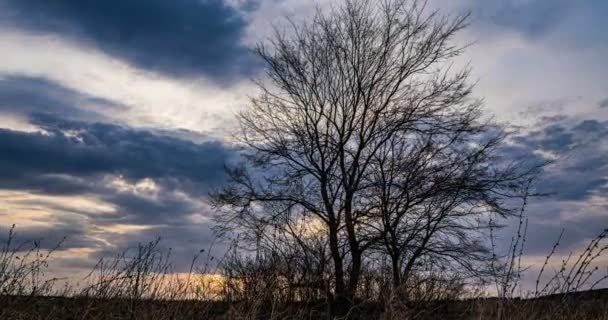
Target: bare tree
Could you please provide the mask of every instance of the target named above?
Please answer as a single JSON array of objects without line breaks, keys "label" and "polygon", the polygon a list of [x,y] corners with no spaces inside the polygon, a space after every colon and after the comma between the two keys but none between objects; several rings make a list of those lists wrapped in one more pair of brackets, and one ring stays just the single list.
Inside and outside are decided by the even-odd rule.
[{"label": "bare tree", "polygon": [[501,148],[507,135],[501,128],[477,120],[480,115],[473,113],[463,113],[458,117],[453,117],[449,128],[443,123],[428,124],[425,130],[403,136],[397,135],[377,155],[372,164],[371,174],[367,177],[370,207],[368,211],[373,215],[371,227],[379,233],[379,247],[391,258],[393,287],[397,288],[408,279],[423,257],[432,257],[437,265],[440,260],[453,267],[458,266],[475,275],[480,275],[481,269],[491,257],[490,251],[485,244],[483,233],[489,226],[490,218],[496,215],[503,218],[515,214],[511,199],[524,196],[527,184],[535,177],[540,165],[524,165],[501,156]]},{"label": "bare tree", "polygon": [[[471,98],[468,69],[454,70],[452,62],[464,49],[451,43],[454,35],[467,26],[468,15],[448,17],[427,10],[424,1],[390,0],[383,1],[347,0],[327,13],[320,10],[308,21],[301,23],[292,22],[289,31],[277,30],[268,43],[258,45],[256,52],[266,64],[266,78],[256,82],[261,92],[239,116],[248,165],[229,168],[230,184],[212,196],[222,227],[234,231],[247,230],[252,242],[275,231],[278,224],[290,225],[294,217],[320,224],[326,236],[332,263],[333,293],[340,299],[352,300],[356,295],[366,252],[381,240],[399,266],[400,274],[412,269],[417,257],[435,252],[449,257],[451,248],[473,245],[464,234],[469,226],[459,220],[483,204],[503,214],[498,195],[515,176],[507,176],[508,170],[492,173],[492,151],[504,138],[501,133],[487,139],[479,138],[495,129],[480,122],[481,101]],[[401,263],[405,257],[409,259],[402,270]]]}]

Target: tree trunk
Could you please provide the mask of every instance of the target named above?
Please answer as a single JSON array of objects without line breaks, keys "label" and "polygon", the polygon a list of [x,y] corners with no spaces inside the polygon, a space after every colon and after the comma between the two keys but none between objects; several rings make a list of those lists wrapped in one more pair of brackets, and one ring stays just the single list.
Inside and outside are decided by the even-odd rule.
[{"label": "tree trunk", "polygon": [[399,264],[399,257],[397,256],[391,256],[392,268],[392,274],[393,274],[392,278],[393,286],[393,290],[397,290],[401,284],[401,274]]},{"label": "tree trunk", "polygon": [[352,267],[349,277],[349,284],[348,297],[350,301],[353,301],[356,296],[357,289],[359,281],[362,264],[362,256],[358,244],[354,246],[355,250],[353,250],[353,245],[351,245],[351,249]]},{"label": "tree trunk", "polygon": [[338,299],[346,297],[346,293],[344,279],[343,263],[341,255],[339,251],[338,236],[338,231],[336,226],[330,226],[329,231],[329,239],[330,249],[332,257],[334,263],[335,283],[335,294]]},{"label": "tree trunk", "polygon": [[345,208],[344,212],[345,216],[345,221],[348,238],[349,248],[351,253],[352,267],[349,276],[348,298],[351,302],[355,298],[359,280],[362,263],[362,254],[357,237],[353,219],[352,208],[352,203],[353,199],[352,195],[348,195],[345,200]]}]

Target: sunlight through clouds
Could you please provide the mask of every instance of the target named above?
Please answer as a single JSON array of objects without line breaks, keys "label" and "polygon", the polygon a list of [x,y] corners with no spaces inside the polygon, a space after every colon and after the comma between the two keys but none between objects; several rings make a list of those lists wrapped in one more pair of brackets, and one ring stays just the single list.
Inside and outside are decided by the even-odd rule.
[{"label": "sunlight through clouds", "polygon": [[[232,125],[234,113],[246,102],[244,95],[250,85],[247,79],[234,83],[229,87],[219,86],[203,77],[190,79],[172,78],[156,72],[135,68],[120,60],[102,53],[82,47],[56,36],[33,35],[21,32],[0,30],[0,58],[4,63],[0,64],[0,74],[21,74],[47,78],[68,87],[90,95],[118,102],[129,108],[122,114],[101,113],[117,122],[135,126],[171,129],[185,129],[210,133],[217,137],[223,137],[223,130]],[[38,53],[45,52],[44,56]]]}]

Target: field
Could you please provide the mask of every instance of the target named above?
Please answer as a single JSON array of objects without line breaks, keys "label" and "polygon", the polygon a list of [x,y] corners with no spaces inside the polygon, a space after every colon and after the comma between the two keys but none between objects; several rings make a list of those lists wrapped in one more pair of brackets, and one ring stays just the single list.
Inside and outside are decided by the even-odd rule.
[{"label": "field", "polygon": [[[0,319],[47,319],[51,320],[84,319],[240,319],[328,319],[327,305],[322,302],[307,304],[293,304],[289,306],[275,306],[262,304],[254,308],[248,304],[235,302],[231,303],[219,301],[212,302],[192,301],[164,301],[117,299],[101,299],[85,298],[4,296],[0,298]],[[522,300],[518,299],[504,300],[494,298],[457,301],[439,301],[422,305],[401,306],[400,310],[389,310],[378,303],[362,303],[354,307],[344,319],[499,319],[498,312],[504,315],[501,319],[608,319],[608,290],[596,290],[557,296],[550,296],[539,299]]]}]

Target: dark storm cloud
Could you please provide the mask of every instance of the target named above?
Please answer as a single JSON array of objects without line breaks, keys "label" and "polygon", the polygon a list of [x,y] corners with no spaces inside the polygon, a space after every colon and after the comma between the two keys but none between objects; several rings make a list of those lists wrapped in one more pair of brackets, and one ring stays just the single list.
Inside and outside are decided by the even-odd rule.
[{"label": "dark storm cloud", "polygon": [[[546,167],[536,184],[536,190],[549,196],[532,198],[526,210],[529,219],[528,234],[526,244],[526,254],[539,255],[546,255],[564,228],[565,233],[558,251],[567,253],[578,249],[608,226],[608,207],[602,204],[604,200],[595,203],[593,199],[605,199],[607,194],[608,176],[608,122],[589,119],[585,120],[578,120],[563,116],[543,118],[531,132],[524,132],[513,138],[513,144],[506,150],[515,158],[528,157],[532,158],[542,153],[550,153],[555,158],[555,162]],[[508,245],[510,239],[515,233],[515,224],[503,231],[505,236],[501,244]]]},{"label": "dark storm cloud", "polygon": [[111,224],[115,223],[141,225],[165,225],[179,223],[183,223],[185,216],[196,213],[209,214],[209,212],[201,212],[194,199],[177,195],[166,190],[161,190],[158,194],[152,197],[125,192],[108,192],[99,196],[102,200],[115,206],[116,210],[115,214],[95,218],[98,224]]},{"label": "dark storm cloud", "polygon": [[0,76],[0,114],[7,114],[20,115],[28,118],[36,114],[50,114],[74,119],[87,120],[100,120],[104,119],[103,112],[112,113],[118,112],[126,108],[119,103],[85,94],[63,86],[57,83],[44,78],[15,75]]},{"label": "dark storm cloud", "polygon": [[[188,222],[188,216],[193,214],[210,215],[200,206],[209,189],[223,183],[223,164],[236,156],[235,150],[218,141],[207,141],[198,143],[178,138],[183,133],[167,134],[104,123],[97,123],[60,119],[51,115],[36,114],[29,120],[45,130],[37,133],[0,129],[0,189],[19,190],[47,195],[70,195],[88,197],[100,200],[114,209],[110,212],[97,212],[95,208],[76,208],[68,202],[48,201],[36,198],[20,200],[20,208],[41,208],[52,214],[53,220],[43,221],[45,227],[19,227],[20,238],[25,240],[47,238],[45,245],[53,245],[62,237],[67,237],[63,248],[95,247],[102,251],[105,245],[90,237],[97,227],[119,224],[136,225],[153,227],[147,231],[133,231],[126,235],[119,234],[111,235],[111,241],[124,241],[124,247],[159,236],[166,237],[169,245],[177,247],[187,234],[192,238],[211,238],[211,232],[199,223]],[[119,176],[126,182],[135,183],[146,178],[152,179],[158,188],[149,194],[120,189],[110,182]],[[193,240],[181,249],[181,256],[198,252]],[[91,261],[96,260],[99,256],[91,256]]]},{"label": "dark storm cloud", "polygon": [[[0,189],[19,190],[25,190],[40,194],[63,195],[86,194],[94,190],[94,186],[87,179],[61,174],[46,173],[40,168],[26,168],[27,164],[20,165],[16,164],[11,164],[11,160],[0,160],[1,165],[7,165],[6,169],[0,168]],[[6,135],[9,130],[0,129],[0,136]],[[10,171],[13,169],[20,169],[24,171],[18,172]],[[0,149],[5,150],[6,146],[0,146]]]},{"label": "dark storm cloud", "polygon": [[[169,181],[174,180],[192,183],[202,190],[221,182],[223,175],[223,163],[233,156],[233,151],[222,143],[217,141],[197,143],[166,136],[158,135],[153,132],[104,123],[92,123],[64,120],[46,115],[35,118],[31,121],[44,129],[45,133],[29,133],[0,129],[0,174],[3,178],[0,182],[0,186],[15,188],[21,183],[21,189],[35,190],[52,194],[70,192],[70,185],[81,186],[87,183],[69,177],[85,177],[93,179],[102,175],[121,175],[130,180],[149,178]],[[54,189],[58,181],[58,190]]]},{"label": "dark storm cloud", "polygon": [[518,137],[519,141],[535,149],[540,150],[556,152],[566,152],[570,150],[574,143],[573,133],[568,129],[559,124],[550,124],[540,130],[531,132],[529,135],[522,137]]},{"label": "dark storm cloud", "polygon": [[601,0],[582,0],[578,1],[562,0],[544,0],[524,1],[512,0],[498,1],[476,0],[472,8],[474,16],[482,21],[515,30],[528,37],[538,39],[555,32],[560,32],[560,41],[587,45],[593,44],[602,45],[608,38],[608,34],[604,31],[608,26],[608,24],[604,18],[608,11],[608,2]]},{"label": "dark storm cloud", "polygon": [[599,102],[599,107],[602,108],[608,108],[608,98],[605,99]]},{"label": "dark storm cloud", "polygon": [[[94,248],[101,244],[91,236],[90,231],[83,224],[58,217],[59,221],[46,221],[46,225],[26,226],[16,225],[12,232],[12,244],[13,248],[20,248],[23,252],[32,249],[36,246],[41,249],[55,249],[60,250],[78,248]],[[11,226],[6,226],[2,225],[0,228],[0,241],[3,245],[7,243],[9,237]]]},{"label": "dark storm cloud", "polygon": [[[507,158],[528,162],[537,163],[548,157],[555,160],[546,166],[534,186],[535,191],[546,195],[529,198],[524,212],[528,218],[524,255],[547,256],[563,229],[564,234],[557,249],[559,255],[579,250],[608,226],[608,208],[605,204],[608,187],[608,121],[600,121],[592,119],[580,120],[561,115],[550,117],[541,117],[531,131],[521,131],[510,138],[511,143],[503,148],[503,155]],[[517,236],[517,221],[505,221],[506,227],[497,233],[496,245],[499,253],[505,253],[510,249],[512,239]],[[515,202],[511,205],[518,206],[522,204]]]},{"label": "dark storm cloud", "polygon": [[[500,25],[511,27],[522,31],[531,36],[538,36],[550,31],[559,24],[561,19],[571,10],[576,6],[575,2],[564,0],[517,1],[508,0],[504,1],[491,2],[491,4],[486,4],[486,9],[495,9],[491,11],[488,10],[489,18],[494,22]],[[483,2],[488,3],[488,1]]]},{"label": "dark storm cloud", "polygon": [[545,124],[542,129],[517,137],[516,142],[523,148],[528,148],[530,152],[537,152],[541,151],[550,153],[557,157],[555,163],[548,168],[538,184],[538,188],[543,192],[552,193],[559,200],[584,200],[597,193],[605,191],[608,180],[608,155],[604,152],[597,151],[607,149],[608,122],[601,122],[597,120],[590,120],[576,121],[565,119],[557,118]]},{"label": "dark storm cloud", "polygon": [[[120,224],[147,226],[177,238],[170,241],[179,242],[179,231],[169,231],[187,224],[192,230],[201,228],[197,223],[187,223],[188,216],[195,214],[210,215],[200,206],[209,189],[223,183],[223,164],[236,156],[235,150],[221,142],[197,133],[183,130],[144,130],[110,123],[102,114],[120,112],[124,107],[115,103],[79,92],[42,78],[8,75],[0,79],[0,114],[18,115],[42,130],[38,132],[28,132],[0,129],[0,189],[25,191],[43,195],[89,197],[100,201],[114,209],[107,213],[105,209],[76,207],[68,201],[34,197],[20,200],[16,208],[46,211],[51,218],[42,218],[36,226],[17,226],[22,241],[45,238],[44,248],[51,248],[63,237],[67,238],[62,248],[96,248],[101,250],[106,246],[91,236],[100,228]],[[149,177],[156,185],[156,189],[150,194],[121,189],[112,182],[118,178],[131,185]],[[145,239],[127,238],[131,245]],[[153,238],[152,231],[141,236]],[[127,237],[117,233],[114,237]]]},{"label": "dark storm cloud", "polygon": [[74,39],[110,54],[122,58],[139,67],[179,76],[197,76],[204,75],[225,81],[235,75],[251,73],[253,66],[248,51],[240,42],[246,23],[235,10],[227,6],[220,0],[122,0],[118,1],[96,0],[0,0],[0,10],[4,9],[4,13],[0,13],[0,19],[4,24],[38,33],[51,33]]}]

